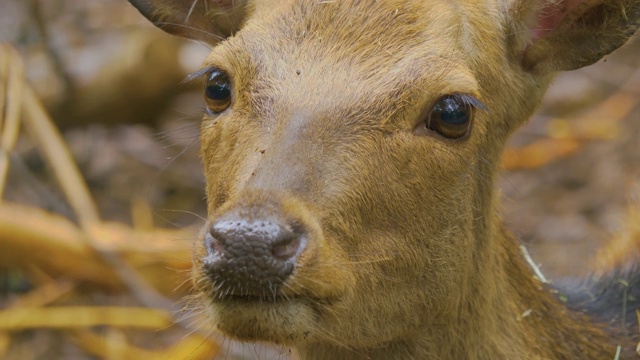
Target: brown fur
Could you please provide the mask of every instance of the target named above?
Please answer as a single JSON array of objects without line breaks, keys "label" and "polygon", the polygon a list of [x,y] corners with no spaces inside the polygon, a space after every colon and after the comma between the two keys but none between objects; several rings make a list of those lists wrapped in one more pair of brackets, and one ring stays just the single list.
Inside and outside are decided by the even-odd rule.
[{"label": "brown fur", "polygon": [[[201,140],[210,220],[234,210],[249,218],[272,213],[305,226],[310,240],[281,292],[281,301],[249,302],[215,299],[211,283],[199,265],[205,251],[201,240],[196,241],[193,272],[196,286],[217,327],[228,336],[247,341],[265,341],[294,347],[303,359],[613,359],[618,345],[623,347],[623,359],[633,356],[637,335],[622,335],[561,304],[554,291],[535,279],[516,242],[503,228],[497,215],[494,185],[501,153],[508,136],[532,114],[556,71],[574,69],[594,62],[627,41],[640,22],[640,0],[582,1],[582,6],[570,6],[566,17],[548,17],[561,6],[578,1],[472,0],[405,0],[265,1],[254,1],[236,12],[247,14],[238,33],[215,46],[204,65],[223,69],[233,79],[234,97],[231,109],[220,115],[203,119]],[[412,132],[438,97],[454,93],[472,94],[486,104],[488,111],[477,111],[469,138],[451,141],[435,135],[417,136]],[[131,1],[154,21],[171,19],[172,10],[162,1]],[[183,14],[174,21],[214,34],[225,33],[213,21],[185,22]],[[540,30],[542,24],[552,24],[554,28]]]}]

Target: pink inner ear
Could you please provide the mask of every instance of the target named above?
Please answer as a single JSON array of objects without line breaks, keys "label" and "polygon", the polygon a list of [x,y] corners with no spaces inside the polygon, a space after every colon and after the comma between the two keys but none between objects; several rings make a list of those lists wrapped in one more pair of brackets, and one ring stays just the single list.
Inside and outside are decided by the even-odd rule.
[{"label": "pink inner ear", "polygon": [[572,17],[577,16],[587,8],[598,2],[593,0],[563,0],[559,1],[553,1],[539,10],[537,21],[532,30],[534,40],[542,38],[552,33],[560,24],[564,19],[571,15]]}]

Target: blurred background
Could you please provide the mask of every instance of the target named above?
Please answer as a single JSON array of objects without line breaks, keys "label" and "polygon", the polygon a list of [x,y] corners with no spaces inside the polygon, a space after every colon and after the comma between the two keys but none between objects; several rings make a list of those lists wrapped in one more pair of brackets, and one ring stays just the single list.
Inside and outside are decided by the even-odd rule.
[{"label": "blurred background", "polygon": [[[181,84],[186,75],[198,69],[208,50],[204,45],[174,38],[152,27],[125,0],[3,0],[0,4],[0,88],[0,107],[6,114],[0,126],[0,357],[8,359],[151,359],[155,358],[224,359],[282,358],[288,350],[230,343],[211,331],[202,312],[189,297],[190,243],[206,216],[203,179],[198,156],[198,134],[203,105],[200,83]],[[548,93],[539,112],[510,142],[499,181],[502,193],[502,215],[511,230],[524,242],[541,270],[551,279],[586,274],[596,259],[597,250],[610,240],[640,236],[638,209],[640,202],[640,41],[636,40],[592,67],[560,76]]]}]

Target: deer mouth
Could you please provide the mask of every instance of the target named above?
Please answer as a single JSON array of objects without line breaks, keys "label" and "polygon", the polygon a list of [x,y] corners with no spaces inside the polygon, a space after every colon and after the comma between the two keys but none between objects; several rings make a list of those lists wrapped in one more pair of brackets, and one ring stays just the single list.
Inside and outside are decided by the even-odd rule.
[{"label": "deer mouth", "polygon": [[236,303],[241,304],[245,303],[250,304],[263,304],[268,307],[271,304],[282,304],[294,302],[301,301],[302,297],[300,296],[293,296],[273,295],[269,296],[263,295],[245,295],[229,294],[224,296],[216,295],[212,295],[211,298],[213,303]]},{"label": "deer mouth", "polygon": [[219,331],[232,338],[243,341],[268,341],[280,344],[292,345],[305,339],[315,329],[315,321],[308,321],[312,319],[316,319],[320,316],[316,300],[301,296],[273,296],[269,297],[255,296],[226,295],[222,297],[210,297],[209,309],[210,317]]},{"label": "deer mouth", "polygon": [[318,297],[307,294],[287,294],[279,291],[269,294],[252,294],[230,293],[222,293],[214,291],[208,294],[208,298],[212,304],[239,305],[248,304],[253,306],[257,305],[267,307],[274,305],[281,306],[285,305],[302,304],[302,303],[315,306],[319,305],[326,306],[340,300],[338,296],[328,297]]}]

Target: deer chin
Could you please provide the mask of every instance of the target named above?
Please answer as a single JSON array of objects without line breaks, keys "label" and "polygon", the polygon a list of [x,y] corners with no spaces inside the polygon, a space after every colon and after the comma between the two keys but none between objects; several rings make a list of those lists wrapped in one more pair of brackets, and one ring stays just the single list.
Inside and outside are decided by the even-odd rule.
[{"label": "deer chin", "polygon": [[313,333],[317,323],[316,319],[320,316],[320,306],[329,302],[325,300],[313,299],[301,296],[293,297],[276,296],[269,299],[250,296],[228,296],[221,299],[211,298],[208,310],[212,320],[218,329],[227,336],[243,341],[266,341],[284,345],[293,345],[309,340],[309,335]]}]

